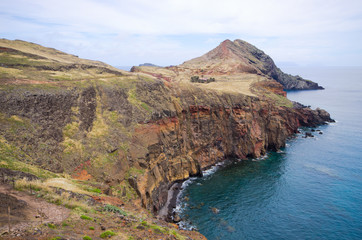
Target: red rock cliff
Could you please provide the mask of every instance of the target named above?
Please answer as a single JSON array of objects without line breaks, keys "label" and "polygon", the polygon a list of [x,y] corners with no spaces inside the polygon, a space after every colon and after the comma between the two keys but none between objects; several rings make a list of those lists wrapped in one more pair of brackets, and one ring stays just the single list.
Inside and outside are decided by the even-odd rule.
[{"label": "red rock cliff", "polygon": [[20,149],[38,164],[56,172],[66,171],[75,177],[92,178],[106,183],[110,187],[102,190],[109,195],[118,194],[122,197],[128,197],[131,186],[139,197],[143,206],[157,213],[167,201],[167,191],[173,182],[183,180],[196,175],[200,175],[201,171],[229,157],[244,158],[261,156],[268,150],[276,150],[284,146],[287,138],[296,132],[298,127],[319,124],[329,120],[329,114],[322,110],[313,111],[308,108],[300,108],[296,109],[278,106],[269,100],[238,94],[220,93],[195,87],[187,88],[174,86],[170,88],[161,81],[147,82],[143,81],[129,88],[124,87],[96,85],[86,88],[62,89],[54,91],[33,90],[6,92],[0,92],[0,107],[2,122],[0,129],[4,140]]}]

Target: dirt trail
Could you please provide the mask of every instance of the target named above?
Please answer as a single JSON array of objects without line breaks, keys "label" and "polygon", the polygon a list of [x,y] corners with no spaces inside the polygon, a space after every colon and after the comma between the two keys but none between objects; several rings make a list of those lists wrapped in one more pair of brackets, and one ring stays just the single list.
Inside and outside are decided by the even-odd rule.
[{"label": "dirt trail", "polygon": [[42,223],[52,223],[54,224],[59,223],[66,219],[69,216],[70,210],[64,207],[49,203],[42,199],[37,198],[34,196],[26,194],[26,193],[13,190],[12,187],[6,184],[0,184],[0,237],[3,233],[8,232],[8,206],[10,206],[10,210],[11,214],[10,218],[11,227],[11,231],[22,231],[30,227],[35,227]]}]

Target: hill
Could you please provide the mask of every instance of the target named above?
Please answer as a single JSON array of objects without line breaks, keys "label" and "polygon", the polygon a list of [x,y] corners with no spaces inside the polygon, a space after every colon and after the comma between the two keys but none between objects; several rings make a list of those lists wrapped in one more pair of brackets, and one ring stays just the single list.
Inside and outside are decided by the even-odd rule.
[{"label": "hill", "polygon": [[299,76],[294,76],[284,73],[276,66],[271,58],[262,51],[258,49],[254,46],[242,40],[236,40],[234,41],[226,40],[214,49],[203,55],[185,62],[181,65],[163,68],[134,67],[132,71],[148,73],[154,76],[161,76],[181,82],[188,83],[192,76],[198,76],[202,78],[215,78],[217,81],[204,87],[206,88],[230,92],[237,92],[249,95],[254,95],[252,89],[254,84],[259,81],[274,80],[282,85],[284,90],[301,90],[322,89],[324,88],[311,81],[303,79]]},{"label": "hill", "polygon": [[224,40],[219,46],[202,56],[185,62],[180,67],[195,69],[203,69],[204,75],[231,75],[247,73],[255,74],[270,77],[283,85],[284,89],[288,90],[323,89],[318,84],[300,77],[283,73],[279,68],[277,68],[272,59],[261,50],[250,44],[242,40],[234,40],[236,41]]}]

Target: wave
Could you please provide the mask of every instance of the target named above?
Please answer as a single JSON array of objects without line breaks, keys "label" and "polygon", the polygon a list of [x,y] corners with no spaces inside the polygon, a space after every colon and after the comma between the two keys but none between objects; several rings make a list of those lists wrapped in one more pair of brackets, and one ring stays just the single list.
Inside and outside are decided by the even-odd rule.
[{"label": "wave", "polygon": [[269,154],[268,153],[264,155],[257,158],[252,159],[252,161],[262,161],[268,158],[269,156]]}]

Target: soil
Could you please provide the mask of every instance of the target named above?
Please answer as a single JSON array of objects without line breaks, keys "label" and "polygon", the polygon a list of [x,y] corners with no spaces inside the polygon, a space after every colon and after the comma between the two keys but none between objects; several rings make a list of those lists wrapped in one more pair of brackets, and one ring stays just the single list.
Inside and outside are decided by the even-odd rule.
[{"label": "soil", "polygon": [[0,238],[8,232],[8,207],[10,207],[10,221],[11,231],[19,232],[28,228],[31,227],[37,226],[42,223],[46,224],[49,223],[55,224],[59,223],[68,218],[70,211],[69,209],[49,203],[42,199],[40,199],[35,196],[13,190],[11,186],[6,184],[0,184]]},{"label": "soil", "polygon": [[[171,234],[163,233],[158,229],[153,229],[146,225],[142,225],[137,219],[132,216],[124,216],[119,214],[99,212],[85,214],[93,220],[85,220],[80,218],[79,214],[72,213],[69,209],[49,203],[32,195],[14,190],[11,185],[1,184],[0,187],[0,239],[13,240],[21,240],[25,239],[34,240],[48,240],[54,238],[73,240],[80,239],[87,235],[94,239],[101,239],[99,235],[108,229],[117,233],[117,235],[111,239],[127,239],[131,236],[135,239],[165,239],[176,240],[176,237]],[[197,232],[179,230],[179,233],[186,237],[186,239],[205,240],[206,238]],[[124,203],[112,197],[101,196],[94,200],[105,204],[123,205]],[[172,227],[176,230],[177,226],[152,218],[145,218],[146,221],[161,227]],[[135,209],[138,214],[146,216],[145,209],[137,209],[136,206],[126,206],[127,204],[123,208],[128,212]],[[10,207],[11,215],[11,234],[8,233],[8,206]]]}]

